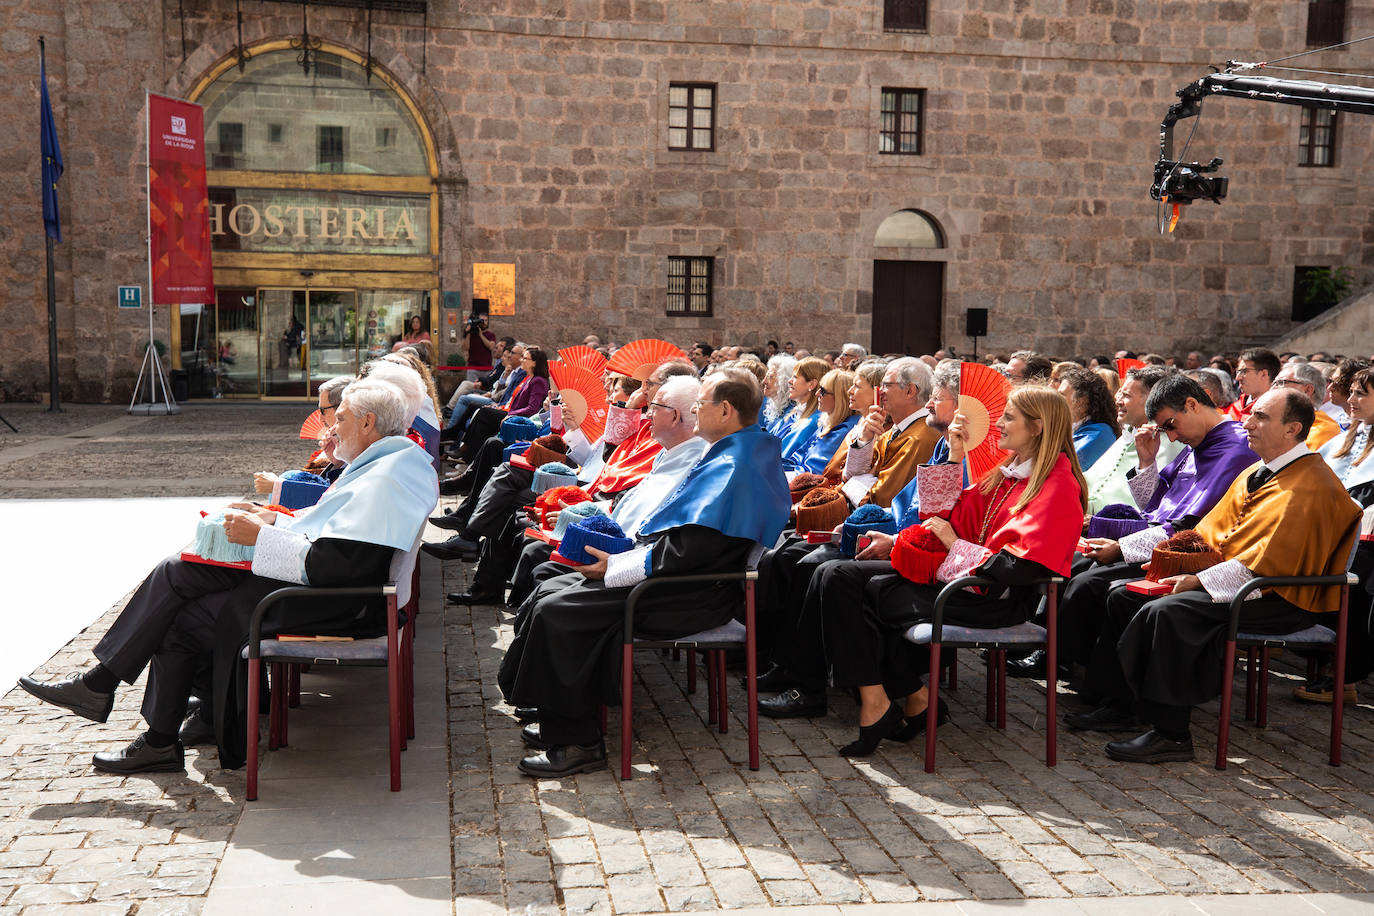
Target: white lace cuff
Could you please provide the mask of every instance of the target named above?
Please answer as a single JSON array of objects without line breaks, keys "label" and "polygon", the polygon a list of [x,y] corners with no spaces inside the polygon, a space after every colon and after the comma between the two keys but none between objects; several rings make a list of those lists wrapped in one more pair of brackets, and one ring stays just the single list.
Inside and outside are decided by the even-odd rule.
[{"label": "white lace cuff", "polygon": [[856,448],[853,444],[853,438],[846,454],[844,473],[845,478],[868,474],[872,468],[874,451],[877,439],[875,438],[861,448]]},{"label": "white lace cuff", "polygon": [[851,505],[856,507],[863,504],[867,500],[869,492],[879,479],[873,474],[861,474],[849,478],[842,484],[841,491]]},{"label": "white lace cuff", "polygon": [[950,464],[922,465],[917,470],[917,489],[918,503],[922,516],[938,515],[947,512],[954,507],[963,489],[963,466],[962,462]]},{"label": "white lace cuff", "polygon": [[622,553],[610,555],[607,561],[607,568],[604,578],[605,586],[613,588],[630,587],[647,578],[649,573],[651,558],[651,547],[641,546]]},{"label": "white lace cuff", "polygon": [[[1197,573],[1197,577],[1214,602],[1229,603],[1254,576],[1239,560],[1228,560]],[[1245,600],[1254,600],[1262,594],[1262,590],[1254,590],[1248,594]]]},{"label": "white lace cuff", "polygon": [[947,583],[963,576],[969,575],[991,556],[992,552],[985,547],[958,538],[950,549],[945,559],[941,564],[936,573],[937,580]]},{"label": "white lace cuff", "polygon": [[1159,483],[1158,464],[1153,462],[1149,467],[1137,469],[1134,475],[1128,478],[1128,485],[1137,506],[1143,509],[1148,503]]},{"label": "white lace cuff", "polygon": [[305,567],[305,559],[311,547],[311,541],[304,534],[275,526],[262,526],[259,530],[252,563],[252,571],[255,575],[303,585],[309,585]]},{"label": "white lace cuff", "polygon": [[1127,562],[1139,564],[1148,562],[1156,545],[1167,539],[1169,535],[1162,526],[1152,526],[1123,537],[1118,542],[1122,552],[1122,559]]}]

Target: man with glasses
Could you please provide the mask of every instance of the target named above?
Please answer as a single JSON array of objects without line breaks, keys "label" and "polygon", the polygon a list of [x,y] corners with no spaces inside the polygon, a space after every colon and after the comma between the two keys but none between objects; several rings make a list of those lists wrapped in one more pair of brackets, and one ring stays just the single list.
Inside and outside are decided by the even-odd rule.
[{"label": "man with glasses", "polygon": [[901,357],[888,364],[878,394],[878,401],[858,425],[850,440],[844,468],[845,482],[841,490],[853,506],[872,503],[887,509],[896,494],[915,476],[917,467],[929,461],[941,434],[928,424],[926,404],[932,391],[932,372],[926,364],[912,357]]},{"label": "man with glasses", "polygon": [[[756,426],[763,393],[750,372],[734,368],[717,371],[706,379],[694,404],[697,434],[709,443],[708,450],[680,484],[641,524],[633,549],[613,555],[588,547],[594,562],[569,575],[555,577],[540,584],[521,607],[515,636],[500,667],[499,684],[507,701],[516,707],[537,710],[538,721],[525,728],[521,738],[536,752],[520,761],[520,771],[539,778],[557,778],[606,767],[606,753],[599,726],[598,704],[617,702],[626,597],[637,583],[658,576],[739,572],[760,544],[773,544],[786,522],[791,504],[778,441]],[[636,633],[663,638],[682,636],[724,624],[735,613],[740,594],[738,582],[707,582],[651,590],[637,606]]]},{"label": "man with glasses", "polygon": [[[318,394],[317,406],[326,431],[325,435],[319,440],[320,448],[319,458],[324,460],[323,465],[313,465],[308,469],[332,483],[342,473],[345,464],[334,455],[337,441],[332,429],[335,421],[335,412],[342,399],[343,390],[356,379],[352,376],[337,376],[321,384]],[[280,475],[269,472],[261,471],[254,474],[255,491],[260,494],[271,494],[281,479]]]},{"label": "man with glasses", "polygon": [[845,343],[835,361],[835,367],[842,369],[851,369],[866,358],[867,352],[864,347],[856,343]]},{"label": "man with glasses", "polygon": [[[1326,389],[1326,380],[1319,368],[1310,363],[1294,363],[1290,362],[1283,365],[1274,382],[1274,387],[1287,387],[1305,394],[1314,405],[1318,405],[1325,397]],[[1339,424],[1322,409],[1318,409],[1305,444],[1310,450],[1317,451],[1327,442],[1342,432]],[[1316,397],[1319,391],[1324,398]]]},{"label": "man with glasses", "polygon": [[1048,381],[1053,370],[1053,362],[1047,357],[1033,351],[1025,350],[1013,353],[1009,359],[1006,372],[1007,377],[1014,386],[1030,382],[1042,383]]},{"label": "man with glasses", "polygon": [[[1168,533],[1191,529],[1217,504],[1238,476],[1258,459],[1250,447],[1243,426],[1219,412],[1204,389],[1190,377],[1175,372],[1152,387],[1144,409],[1149,422],[1135,431],[1138,467],[1128,481],[1135,504],[1151,526],[1162,526]],[[1108,538],[1091,538],[1093,567],[1072,577],[1060,601],[1059,656],[1063,665],[1076,661],[1087,664],[1099,635],[1102,618],[1101,609],[1113,582],[1143,577],[1142,560],[1128,561],[1119,542]],[[1157,465],[1162,435],[1185,446],[1178,456],[1161,470]],[[1075,727],[1094,728],[1092,720],[1071,720]]]},{"label": "man with glasses", "polygon": [[1252,348],[1241,353],[1238,367],[1235,371],[1236,385],[1239,391],[1239,397],[1225,411],[1233,419],[1243,422],[1248,415],[1255,400],[1271,388],[1282,367],[1278,356],[1268,349],[1260,348]]}]

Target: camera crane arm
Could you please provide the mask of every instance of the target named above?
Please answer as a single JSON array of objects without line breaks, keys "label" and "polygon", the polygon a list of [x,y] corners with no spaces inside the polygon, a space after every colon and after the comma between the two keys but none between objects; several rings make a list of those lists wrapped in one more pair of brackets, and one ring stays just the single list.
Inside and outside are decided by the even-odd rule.
[{"label": "camera crane arm", "polygon": [[1206,177],[1208,173],[1215,173],[1224,160],[1215,157],[1207,164],[1178,162],[1173,158],[1174,130],[1178,122],[1200,114],[1202,102],[1208,97],[1219,96],[1364,114],[1374,114],[1374,89],[1304,80],[1280,79],[1235,72],[1239,69],[1257,69],[1265,64],[1249,64],[1230,61],[1227,71],[1208,74],[1178,91],[1179,102],[1170,107],[1161,124],[1160,133],[1160,157],[1155,166],[1151,197],[1177,206],[1186,205],[1197,199],[1208,199],[1219,204],[1227,191],[1228,179],[1222,176]]}]

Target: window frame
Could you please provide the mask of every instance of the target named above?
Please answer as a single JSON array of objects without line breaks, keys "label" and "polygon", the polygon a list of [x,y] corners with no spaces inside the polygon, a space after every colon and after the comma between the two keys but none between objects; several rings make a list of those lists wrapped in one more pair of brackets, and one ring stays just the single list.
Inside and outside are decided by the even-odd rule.
[{"label": "window frame", "polygon": [[929,27],[929,17],[928,0],[883,0],[883,32],[927,32]]},{"label": "window frame", "polygon": [[[878,131],[878,154],[883,155],[920,156],[924,155],[924,128],[926,116],[926,103],[927,91],[923,88],[894,87],[883,86],[879,92]],[[901,131],[901,116],[906,113],[902,107],[903,99],[913,97],[917,100],[915,140],[915,150],[901,149],[901,138],[911,132]],[[893,94],[894,108],[889,112],[883,104],[889,93]],[[884,130],[884,118],[890,113],[893,117],[893,130]],[[893,149],[883,149],[884,139],[891,137]]]},{"label": "window frame", "polygon": [[[1345,0],[1308,0],[1307,7],[1306,43],[1308,47],[1322,47],[1341,43],[1345,40],[1346,22],[1348,10]],[[1318,10],[1324,11],[1318,15],[1313,14]]]},{"label": "window frame", "polygon": [[[342,125],[317,124],[316,129],[316,166],[324,166],[329,165],[334,167],[320,170],[334,173],[343,173],[348,161],[347,152],[347,127]],[[326,131],[337,131],[338,143],[337,160],[325,158],[326,149],[325,142]]]},{"label": "window frame", "polygon": [[[1298,167],[1303,168],[1334,168],[1337,164],[1337,147],[1339,136],[1339,112],[1334,110],[1317,106],[1302,106],[1299,130],[1299,148]],[[1316,119],[1324,112],[1330,115],[1329,124],[1319,125]],[[1320,131],[1325,131],[1327,135],[1327,142],[1319,143],[1316,138]],[[1319,151],[1325,151],[1327,161],[1316,161]]]},{"label": "window frame", "polygon": [[[668,85],[668,105],[667,110],[668,150],[674,152],[708,153],[716,151],[716,145],[718,121],[717,112],[718,84],[711,82],[691,81],[670,81]],[[679,128],[671,124],[673,110],[683,110],[683,106],[675,106],[672,101],[673,90],[679,88],[687,90],[687,126]],[[694,146],[694,133],[702,129],[694,125],[694,112],[709,110],[710,116],[710,126],[705,129],[709,132],[710,140],[709,146]],[[694,105],[695,95],[697,89],[704,89],[710,91],[710,105],[708,109]],[[673,130],[682,130],[686,132],[687,145],[683,146],[672,145]]]},{"label": "window frame", "polygon": [[[714,280],[715,258],[711,256],[683,255],[669,255],[666,264],[665,303],[665,316],[676,317],[709,318],[714,316]],[[696,292],[691,289],[691,280],[704,277],[705,291]],[[691,308],[693,296],[705,296],[705,310]],[[673,280],[679,278],[684,282],[681,292],[673,292]],[[705,268],[704,274],[693,273],[693,265],[704,264]],[[680,308],[674,308],[673,297],[681,297],[682,302]],[[682,273],[674,273],[674,266],[682,264]]]}]

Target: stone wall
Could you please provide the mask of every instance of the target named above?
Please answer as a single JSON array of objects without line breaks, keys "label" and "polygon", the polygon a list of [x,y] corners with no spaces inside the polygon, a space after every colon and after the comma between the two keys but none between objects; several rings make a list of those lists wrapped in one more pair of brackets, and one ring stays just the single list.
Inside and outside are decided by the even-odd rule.
[{"label": "stone wall", "polygon": [[1374,350],[1374,288],[1365,288],[1348,297],[1341,303],[1305,323],[1298,326],[1270,345],[1277,352],[1293,351],[1302,354],[1322,352],[1352,356],[1367,359]]},{"label": "stone wall", "polygon": [[[881,32],[881,0],[669,3],[645,0],[469,0],[431,5],[426,36],[419,15],[374,13],[373,52],[420,99],[446,159],[442,283],[467,290],[473,260],[516,263],[518,315],[497,321],[497,330],[557,347],[591,330],[621,340],[650,333],[685,342],[789,340],[822,347],[869,338],[873,259],[894,255],[871,245],[878,225],[896,209],[920,209],[940,222],[948,247],[919,255],[946,261],[943,327],[960,347],[965,308],[989,308],[991,333],[981,350],[1032,346],[1061,355],[1113,350],[1232,349],[1288,332],[1294,266],[1343,264],[1362,282],[1374,255],[1374,201],[1363,177],[1373,148],[1369,119],[1343,115],[1336,168],[1296,167],[1299,109],[1224,99],[1207,102],[1187,158],[1224,157],[1232,191],[1225,205],[1193,204],[1174,236],[1160,237],[1148,192],[1161,118],[1178,89],[1227,57],[1263,60],[1302,50],[1307,4],[1301,0],[973,0],[953,5],[932,0],[929,35]],[[125,397],[136,363],[140,318],[115,314],[113,286],[143,278],[141,87],[183,93],[235,43],[232,2],[186,2],[187,62],[183,63],[179,6],[48,1],[13,4],[5,14],[10,109],[36,107],[36,32],[51,29],[50,77],[69,166],[62,190],[70,236],[58,249],[64,374],[81,398]],[[44,386],[40,222],[24,194],[37,184],[36,140],[14,134],[2,140],[12,211],[3,231],[16,256],[0,267],[0,323],[13,333],[0,374],[17,395]],[[716,152],[684,153],[666,150],[667,90],[673,80],[718,83]],[[883,86],[926,88],[925,156],[877,154],[878,93]],[[715,256],[715,318],[664,317],[668,255]],[[361,10],[311,8],[311,33],[359,49],[367,45]],[[299,7],[263,2],[245,11],[246,41],[299,33]],[[1372,53],[1360,47],[1305,58],[1303,67],[1351,70]],[[1356,7],[1347,30],[1361,35],[1374,25],[1374,11]]]}]

